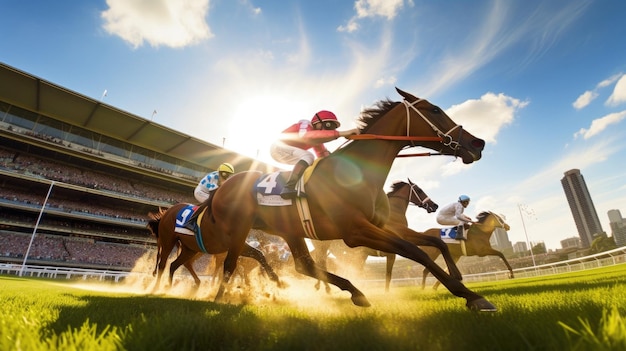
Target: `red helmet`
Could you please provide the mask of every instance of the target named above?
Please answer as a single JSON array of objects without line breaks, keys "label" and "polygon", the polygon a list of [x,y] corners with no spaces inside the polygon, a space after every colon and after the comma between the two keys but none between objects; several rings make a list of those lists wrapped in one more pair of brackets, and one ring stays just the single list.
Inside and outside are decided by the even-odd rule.
[{"label": "red helmet", "polygon": [[339,127],[340,123],[334,113],[329,111],[323,110],[316,113],[310,122],[314,125],[318,123],[324,123],[324,129],[335,129]]}]

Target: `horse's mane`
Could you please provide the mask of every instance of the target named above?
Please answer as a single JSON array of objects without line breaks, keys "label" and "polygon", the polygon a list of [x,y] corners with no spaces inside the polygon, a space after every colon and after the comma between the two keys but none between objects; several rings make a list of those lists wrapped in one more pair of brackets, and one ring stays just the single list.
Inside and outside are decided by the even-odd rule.
[{"label": "horse's mane", "polygon": [[484,221],[489,215],[493,215],[497,217],[500,221],[504,222],[504,220],[498,215],[490,211],[483,211],[476,216],[476,217],[480,223],[484,222]]},{"label": "horse's mane", "polygon": [[[388,99],[381,100],[377,102],[372,106],[361,111],[359,118],[356,121],[357,126],[361,134],[365,134],[372,125],[381,118],[392,109],[397,106],[401,102],[395,102]],[[350,146],[352,143],[345,143],[332,152],[331,155],[339,155],[347,149],[345,146]],[[321,160],[322,163],[325,160]]]},{"label": "horse's mane", "polygon": [[361,133],[365,133],[370,126],[401,102],[393,101],[387,98],[388,99],[381,100],[377,102],[371,107],[365,109],[361,111],[360,116],[357,121],[357,124]]},{"label": "horse's mane", "polygon": [[404,186],[409,184],[403,181],[396,181],[392,184],[391,189],[391,191],[386,194],[389,195],[390,195],[396,192],[402,188]]}]

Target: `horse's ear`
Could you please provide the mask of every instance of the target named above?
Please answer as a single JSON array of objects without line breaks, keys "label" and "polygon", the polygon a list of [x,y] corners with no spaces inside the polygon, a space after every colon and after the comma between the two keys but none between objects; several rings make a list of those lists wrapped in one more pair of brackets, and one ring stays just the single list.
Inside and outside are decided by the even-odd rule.
[{"label": "horse's ear", "polygon": [[412,185],[413,185],[413,182],[409,179],[411,178],[407,178],[409,184]]},{"label": "horse's ear", "polygon": [[405,99],[410,101],[414,101],[418,98],[402,90],[397,87],[395,87],[396,91]]}]

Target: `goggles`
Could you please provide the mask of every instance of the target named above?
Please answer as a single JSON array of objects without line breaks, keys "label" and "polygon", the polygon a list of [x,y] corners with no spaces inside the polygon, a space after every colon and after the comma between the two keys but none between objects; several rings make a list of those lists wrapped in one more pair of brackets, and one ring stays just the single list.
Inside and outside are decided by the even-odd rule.
[{"label": "goggles", "polygon": [[328,121],[322,123],[323,129],[328,130],[335,130],[337,127],[336,123]]}]

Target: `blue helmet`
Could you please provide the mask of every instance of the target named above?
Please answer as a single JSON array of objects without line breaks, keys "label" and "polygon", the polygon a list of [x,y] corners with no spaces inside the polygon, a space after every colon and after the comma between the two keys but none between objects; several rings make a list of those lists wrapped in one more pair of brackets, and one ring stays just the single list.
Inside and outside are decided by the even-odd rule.
[{"label": "blue helmet", "polygon": [[470,201],[470,200],[469,196],[465,195],[460,195],[459,198],[459,202],[463,202]]}]

